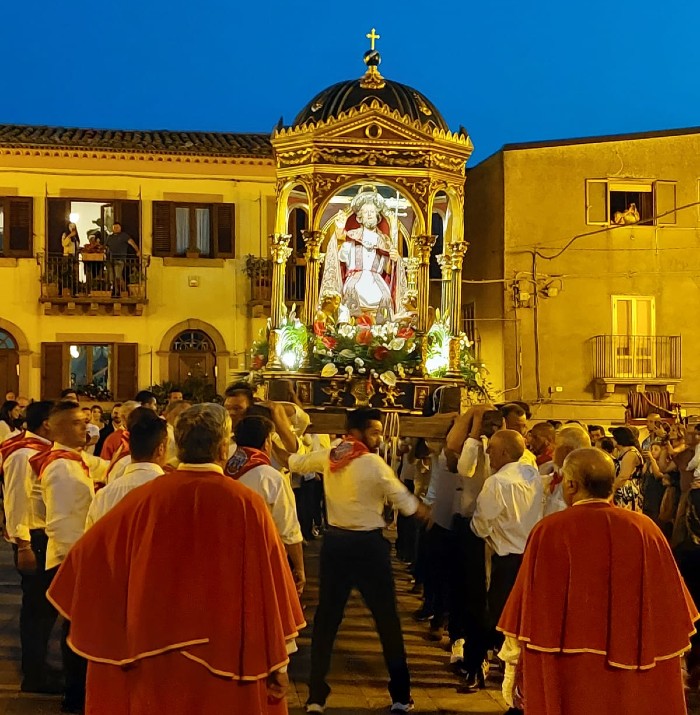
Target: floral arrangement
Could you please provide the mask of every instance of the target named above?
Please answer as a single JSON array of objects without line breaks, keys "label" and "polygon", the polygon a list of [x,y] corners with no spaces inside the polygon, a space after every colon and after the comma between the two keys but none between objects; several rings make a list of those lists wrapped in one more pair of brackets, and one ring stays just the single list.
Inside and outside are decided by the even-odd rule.
[{"label": "floral arrangement", "polygon": [[[308,332],[306,327],[298,318],[296,312],[296,305],[292,305],[291,310],[287,311],[285,306],[285,315],[282,323],[277,330],[277,339],[276,350],[282,364],[287,370],[297,370],[301,365],[307,350],[308,340]],[[251,349],[251,369],[256,370],[261,370],[267,365],[269,358],[269,343],[270,321],[268,320],[267,326],[261,330]]]},{"label": "floral arrangement", "polygon": [[327,378],[342,372],[351,375],[355,372],[361,375],[380,376],[386,372],[396,373],[401,377],[415,372],[420,362],[420,345],[416,338],[415,331],[412,327],[390,322],[377,325],[369,314],[358,316],[354,323],[346,323],[336,324],[330,321],[315,321],[314,326],[313,355],[316,365],[321,368],[321,374]]},{"label": "floral arrangement", "polygon": [[[427,348],[426,371],[430,377],[442,377],[446,375],[449,365],[449,354],[450,332],[447,315],[440,316],[439,309],[436,313],[436,319],[427,334]],[[472,348],[472,344],[463,332],[460,336],[460,372],[470,392],[475,392],[484,397],[489,397],[489,386],[485,378],[487,371],[484,364],[475,359]]]}]

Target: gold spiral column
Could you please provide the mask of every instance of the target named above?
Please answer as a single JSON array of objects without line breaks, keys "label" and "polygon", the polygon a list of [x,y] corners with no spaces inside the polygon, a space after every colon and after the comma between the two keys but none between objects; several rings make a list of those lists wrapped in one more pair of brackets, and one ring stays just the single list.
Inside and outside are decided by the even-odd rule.
[{"label": "gold spiral column", "polygon": [[443,253],[436,256],[439,265],[441,270],[441,300],[440,311],[443,318],[451,313],[452,307],[452,300],[451,296],[452,290],[452,259],[449,254]]},{"label": "gold spiral column", "polygon": [[305,244],[306,274],[304,308],[302,319],[308,327],[312,327],[319,300],[320,272],[321,257],[320,248],[323,237],[322,232],[318,230],[303,230],[302,235]]},{"label": "gold spiral column", "polygon": [[430,295],[429,272],[431,252],[436,240],[436,235],[420,235],[415,237],[414,241],[414,245],[416,256],[419,259],[417,281],[418,305],[418,315],[417,328],[419,332],[423,333],[427,331],[429,319],[429,299]]},{"label": "gold spiral column", "polygon": [[450,332],[449,363],[448,374],[455,375],[460,375],[460,356],[461,314],[462,276],[463,260],[468,248],[468,242],[462,240],[449,242],[452,278],[450,295],[451,303],[449,318]]},{"label": "gold spiral column", "polygon": [[286,263],[293,250],[289,245],[291,235],[275,233],[270,236],[270,254],[273,265],[271,303],[271,326],[268,344],[268,358],[267,369],[280,370],[284,369],[277,353],[277,331],[284,320],[285,308],[285,277]]}]

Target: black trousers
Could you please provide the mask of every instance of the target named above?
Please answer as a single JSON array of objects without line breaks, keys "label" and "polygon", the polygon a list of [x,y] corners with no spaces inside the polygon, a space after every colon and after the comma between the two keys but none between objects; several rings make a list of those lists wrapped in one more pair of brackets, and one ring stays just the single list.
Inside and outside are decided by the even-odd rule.
[{"label": "black trousers", "polygon": [[389,674],[389,693],[394,702],[408,703],[410,699],[410,680],[400,623],[397,611],[389,543],[383,536],[381,530],[366,532],[348,531],[330,527],[324,537],[320,557],[320,576],[319,601],[314,620],[311,650],[311,669],[309,687],[309,703],[324,704],[330,691],[326,678],[329,670],[333,645],[351,589],[357,588],[373,616],[381,642],[385,661]]},{"label": "black trousers", "polygon": [[427,552],[427,572],[424,588],[425,608],[434,615],[431,628],[439,628],[444,625],[446,616],[450,613],[452,572],[455,568],[454,559],[454,539],[451,531],[434,523],[425,533]]},{"label": "black trousers", "polygon": [[482,539],[474,534],[470,527],[471,517],[456,516],[453,524],[457,553],[454,571],[453,594],[450,616],[450,636],[453,641],[459,638],[465,638],[464,657],[464,665],[468,672],[476,674],[484,659],[487,649],[486,591],[485,544]]},{"label": "black trousers", "polygon": [[516,580],[523,558],[522,554],[511,554],[500,556],[494,554],[492,559],[490,584],[487,597],[488,613],[488,627],[491,633],[491,646],[500,647],[504,640],[503,636],[496,628]]},{"label": "black trousers", "polygon": [[[30,531],[30,542],[38,565],[35,573],[29,574],[20,572],[22,595],[22,602],[20,614],[20,636],[22,652],[22,672],[25,685],[38,685],[45,679],[46,659],[49,638],[57,617],[57,611],[45,596],[55,571],[47,572],[45,568],[47,537],[43,529]],[[14,544],[15,564],[17,563],[17,548]]]},{"label": "black trousers", "polygon": [[[63,622],[61,645],[65,683],[64,704],[73,709],[79,709],[84,707],[85,697],[87,666],[87,660],[78,655],[69,647],[67,640],[70,633],[70,624],[67,620]],[[58,570],[58,566],[49,571],[52,580]]]}]

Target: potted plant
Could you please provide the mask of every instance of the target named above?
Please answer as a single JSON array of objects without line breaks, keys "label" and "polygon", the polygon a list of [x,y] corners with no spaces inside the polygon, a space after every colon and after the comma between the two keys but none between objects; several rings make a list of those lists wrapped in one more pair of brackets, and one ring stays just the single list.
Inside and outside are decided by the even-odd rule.
[{"label": "potted plant", "polygon": [[246,257],[246,261],[244,271],[249,278],[259,278],[271,275],[271,262],[269,258],[259,257],[249,253]]},{"label": "potted plant", "polygon": [[93,278],[89,294],[91,297],[102,298],[107,298],[111,297],[112,293],[108,286],[105,278]]},{"label": "potted plant", "polygon": [[185,258],[196,259],[200,258],[201,254],[201,249],[197,247],[190,248],[186,249]]},{"label": "potted plant", "polygon": [[143,299],[145,296],[145,286],[142,279],[143,278],[141,270],[138,267],[131,270],[129,277],[128,292],[129,297],[132,298]]}]

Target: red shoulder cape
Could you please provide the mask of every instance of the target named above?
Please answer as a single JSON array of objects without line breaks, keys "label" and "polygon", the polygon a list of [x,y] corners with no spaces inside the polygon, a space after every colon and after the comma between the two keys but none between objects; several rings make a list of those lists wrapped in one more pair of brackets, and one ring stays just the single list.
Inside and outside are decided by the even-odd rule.
[{"label": "red shoulder cape", "polygon": [[528,649],[554,653],[593,653],[605,656],[609,666],[639,670],[653,668],[657,662],[677,656],[689,649],[689,638],[695,631],[693,623],[700,617],[679,573],[665,537],[648,517],[599,502],[573,507],[545,518],[532,531],[517,580],[499,623],[499,630],[522,641]]},{"label": "red shoulder cape", "polygon": [[91,661],[121,665],[176,650],[220,677],[257,681],[288,662],[285,641],[295,637],[305,624],[286,556],[264,501],[250,489],[221,474],[179,470],[132,491],[73,546],[51,585],[47,597],[71,623],[70,646]]}]

